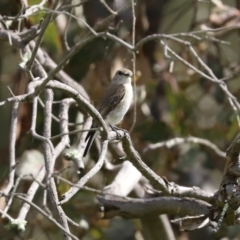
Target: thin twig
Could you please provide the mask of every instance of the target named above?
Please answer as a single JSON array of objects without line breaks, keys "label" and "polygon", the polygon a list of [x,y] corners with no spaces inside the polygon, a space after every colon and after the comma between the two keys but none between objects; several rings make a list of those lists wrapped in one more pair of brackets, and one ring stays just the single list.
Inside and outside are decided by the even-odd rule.
[{"label": "thin twig", "polygon": [[118,13],[114,11],[109,7],[105,1],[106,0],[99,0],[106,8],[111,14],[115,15]]},{"label": "thin twig", "polygon": [[[26,195],[26,200],[30,202],[32,202],[33,199],[37,191],[45,176],[45,169],[43,166],[42,168],[38,174],[35,179],[32,183]],[[25,201],[19,212],[18,217],[17,219],[24,220],[25,220],[28,213],[30,209],[30,205],[27,203]]]},{"label": "thin twig", "polygon": [[[28,62],[28,69],[31,70],[32,66],[34,61],[39,47],[42,41],[45,31],[47,28],[51,20],[53,14],[50,14],[46,16],[45,17],[41,25],[41,30],[40,30],[38,38],[36,42],[35,48],[33,49],[31,57],[29,61]],[[59,0],[55,0],[52,7],[54,9],[56,8],[59,2]]]},{"label": "thin twig", "polygon": [[218,155],[224,158],[226,157],[226,153],[222,151],[214,144],[210,141],[209,140],[190,136],[192,137],[180,138],[175,138],[165,141],[158,143],[153,144],[149,144],[147,147],[143,149],[143,153],[145,153],[150,150],[152,150],[163,147],[171,148],[177,145],[185,143],[195,143],[204,145],[212,149]]},{"label": "thin twig", "polygon": [[[136,90],[136,78],[135,80],[136,74],[136,55],[135,51],[132,51],[132,58],[133,76],[133,92],[134,90],[133,99],[134,106],[133,113],[133,121],[129,131],[130,132],[132,131],[136,123],[137,111],[137,107],[136,109],[137,104],[136,97],[137,99]],[[134,0],[131,0],[132,6],[132,48],[135,49],[135,44],[136,26],[136,21],[135,8],[135,4]]]},{"label": "thin twig", "polygon": [[79,240],[76,236],[69,232],[70,231],[66,229],[51,216],[47,213],[42,210],[41,207],[40,207],[31,201],[30,201],[18,194],[16,194],[16,196],[19,200],[20,199],[31,206],[39,212],[44,216],[50,221],[53,223],[60,229],[61,229],[67,236],[72,237],[68,239],[74,238],[72,239]]},{"label": "thin twig", "polygon": [[32,121],[31,125],[30,132],[34,138],[35,138],[44,142],[47,142],[48,143],[50,147],[52,152],[54,152],[54,148],[52,142],[48,139],[36,133],[36,129],[37,115],[37,98],[35,98],[33,99],[32,116]]}]

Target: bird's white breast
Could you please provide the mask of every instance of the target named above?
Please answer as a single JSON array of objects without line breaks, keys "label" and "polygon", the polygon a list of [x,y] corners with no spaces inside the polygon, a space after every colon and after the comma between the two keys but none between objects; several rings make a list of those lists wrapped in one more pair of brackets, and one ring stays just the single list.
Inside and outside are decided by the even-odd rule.
[{"label": "bird's white breast", "polygon": [[120,103],[119,103],[113,111],[109,113],[106,119],[106,123],[107,122],[110,124],[115,125],[121,122],[123,118],[127,112],[131,104],[133,97],[133,91],[131,83],[127,83],[123,84],[125,88],[125,92],[126,91],[124,96]]}]

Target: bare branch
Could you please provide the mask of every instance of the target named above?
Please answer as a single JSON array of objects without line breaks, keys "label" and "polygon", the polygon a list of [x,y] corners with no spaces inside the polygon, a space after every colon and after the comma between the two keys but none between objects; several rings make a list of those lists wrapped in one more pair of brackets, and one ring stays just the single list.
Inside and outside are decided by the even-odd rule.
[{"label": "bare branch", "polygon": [[77,187],[74,186],[64,194],[61,198],[59,202],[59,204],[63,204],[70,200],[79,190],[79,187],[84,186],[86,182],[100,170],[103,165],[105,156],[107,151],[108,141],[109,140],[104,140],[102,143],[102,150],[99,158],[97,162],[93,168],[84,176],[76,183]]},{"label": "bare branch", "polygon": [[125,218],[139,218],[149,216],[153,216],[163,214],[168,214],[180,216],[184,216],[188,215],[193,216],[202,214],[206,216],[210,214],[211,205],[207,203],[202,201],[189,198],[164,197],[160,197],[151,199],[142,199],[124,198],[113,196],[97,196],[97,198],[104,207],[103,211],[103,218],[111,218],[117,216],[121,216]]},{"label": "bare branch", "polygon": [[15,147],[17,135],[17,128],[18,116],[18,112],[19,102],[15,101],[13,104],[11,121],[10,138],[9,157],[9,175],[8,184],[4,190],[3,189],[3,193],[5,196],[9,194],[14,185],[14,180],[16,163],[15,154]]},{"label": "bare branch", "polygon": [[[57,205],[58,199],[57,189],[53,178],[51,177],[53,168],[52,158],[53,154],[53,153],[46,142],[43,146],[44,152],[45,161],[46,175],[46,179],[47,189],[50,199],[52,205],[54,209],[57,212],[58,216],[59,222],[64,228],[69,233],[69,229],[67,220],[64,212],[61,207]],[[44,137],[48,139],[51,137],[51,122],[52,118],[51,117],[52,109],[53,93],[51,89],[46,89],[45,92],[45,109],[44,114],[45,112],[44,125]],[[67,236],[65,233],[63,235],[65,240],[69,240],[71,239],[68,234]]]},{"label": "bare branch", "polygon": [[179,197],[190,197],[206,201],[211,203],[214,199],[213,198],[213,194],[210,194],[203,191],[200,188],[196,187],[189,188],[187,187],[183,187],[173,183],[168,182],[167,180],[162,178],[159,176],[146,165],[141,159],[141,158],[138,153],[133,147],[131,142],[130,137],[127,133],[123,139],[122,138],[123,143],[123,147],[126,153],[128,158],[134,165],[150,182],[156,189],[160,190],[166,195],[174,196]]}]

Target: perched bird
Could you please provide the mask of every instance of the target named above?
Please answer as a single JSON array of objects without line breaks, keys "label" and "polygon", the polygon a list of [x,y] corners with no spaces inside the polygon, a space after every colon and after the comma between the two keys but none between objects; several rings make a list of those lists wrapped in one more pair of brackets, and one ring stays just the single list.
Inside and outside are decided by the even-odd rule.
[{"label": "perched bird", "polygon": [[[133,96],[133,91],[131,82],[132,78],[132,73],[129,69],[122,68],[116,72],[113,78],[111,83],[106,90],[106,91],[97,108],[102,117],[106,122],[112,129],[116,124],[120,123],[128,110],[131,104]],[[89,131],[87,135],[85,140],[87,143],[84,152],[83,157],[85,157],[88,151],[91,146],[94,139],[96,137],[97,131]],[[93,121],[91,128],[95,128],[98,126]]]}]

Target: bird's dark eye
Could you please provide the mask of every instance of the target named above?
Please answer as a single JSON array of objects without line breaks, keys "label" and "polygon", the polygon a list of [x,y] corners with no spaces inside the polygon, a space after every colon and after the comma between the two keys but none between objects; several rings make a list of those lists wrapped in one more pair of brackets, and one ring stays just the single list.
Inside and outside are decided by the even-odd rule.
[{"label": "bird's dark eye", "polygon": [[129,76],[131,75],[126,72],[120,71],[120,69],[117,73],[117,74],[125,76]]}]

